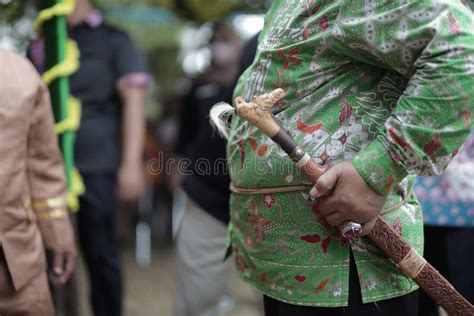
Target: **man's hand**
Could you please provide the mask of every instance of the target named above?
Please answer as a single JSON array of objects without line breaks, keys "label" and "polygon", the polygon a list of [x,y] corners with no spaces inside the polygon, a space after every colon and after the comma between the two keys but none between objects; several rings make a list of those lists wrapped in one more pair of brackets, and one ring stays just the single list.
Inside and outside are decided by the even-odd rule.
[{"label": "man's hand", "polygon": [[363,230],[362,234],[368,234],[372,229],[378,216],[382,210],[386,199],[370,188],[354,167],[351,161],[344,161],[333,166],[320,177],[309,193],[312,198],[320,198],[318,205],[322,215],[324,216],[329,224],[333,226],[338,226],[346,221],[351,221],[363,224]]},{"label": "man's hand", "polygon": [[124,201],[133,201],[137,199],[142,190],[144,183],[143,168],[140,163],[126,164],[126,163],[121,165],[118,175],[118,190],[120,199]]},{"label": "man's hand", "polygon": [[52,250],[53,262],[52,272],[50,274],[50,278],[53,283],[59,285],[63,285],[68,281],[75,269],[77,257],[76,249],[73,247],[69,249],[62,249]]},{"label": "man's hand", "polygon": [[61,285],[66,283],[71,276],[75,269],[77,257],[77,252],[74,237],[74,232],[69,217],[60,218],[43,220],[38,221],[38,223],[46,250],[52,255],[51,257],[52,261],[49,262],[50,278],[53,283]]}]

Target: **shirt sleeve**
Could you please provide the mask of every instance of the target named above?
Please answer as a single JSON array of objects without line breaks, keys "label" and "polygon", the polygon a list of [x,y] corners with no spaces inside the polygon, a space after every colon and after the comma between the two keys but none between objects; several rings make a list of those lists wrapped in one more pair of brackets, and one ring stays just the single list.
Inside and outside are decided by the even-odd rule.
[{"label": "shirt sleeve", "polygon": [[27,59],[31,62],[39,73],[43,73],[44,71],[45,64],[44,41],[41,37],[30,42],[28,46],[26,51],[26,55]]},{"label": "shirt sleeve", "polygon": [[53,198],[65,198],[66,192],[66,188],[63,161],[58,145],[57,137],[53,130],[54,120],[48,90],[40,81],[36,103],[34,106],[29,129],[27,167],[29,180],[30,194],[33,200],[47,200]]},{"label": "shirt sleeve", "polygon": [[137,46],[127,34],[118,30],[114,39],[114,62],[116,73],[116,82],[117,86],[145,86],[148,82],[149,78],[142,55]]},{"label": "shirt sleeve", "polygon": [[38,76],[38,91],[31,115],[28,135],[27,168],[31,206],[38,221],[38,226],[41,232],[45,246],[50,249],[64,249],[74,246],[73,230],[69,220],[69,215],[67,205],[67,193],[63,161],[58,145],[57,137],[53,130],[54,120],[48,91]]},{"label": "shirt sleeve", "polygon": [[369,146],[361,150],[352,160],[355,168],[371,187],[382,195],[387,195],[393,187],[409,174],[432,175],[439,175],[444,169],[468,136],[472,125],[472,101],[474,97],[474,31],[472,14],[458,1],[395,1],[381,2],[373,0],[345,1],[334,27],[338,47],[342,53],[356,60],[399,73],[407,79],[408,83],[394,110]]}]

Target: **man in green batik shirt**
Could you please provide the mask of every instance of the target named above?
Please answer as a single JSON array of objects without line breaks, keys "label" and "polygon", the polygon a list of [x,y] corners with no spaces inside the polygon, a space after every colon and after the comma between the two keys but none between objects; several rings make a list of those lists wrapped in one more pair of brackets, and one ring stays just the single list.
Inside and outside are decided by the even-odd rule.
[{"label": "man in green batik shirt", "polygon": [[[266,315],[417,315],[417,284],[397,268],[366,236],[349,242],[341,237],[336,226],[347,220],[362,223],[366,234],[379,214],[419,252],[423,250],[422,211],[411,189],[416,175],[439,175],[467,137],[472,125],[472,101],[474,97],[474,26],[472,14],[458,1],[386,1],[364,0],[351,1],[275,0],[268,11],[254,62],[241,77],[233,95],[247,100],[281,87],[287,94],[272,110],[282,124],[317,162],[332,165],[311,191],[271,193],[276,186],[288,191],[309,181],[280,148],[256,128],[236,117],[232,120],[228,148],[232,183],[235,188],[244,188],[246,194],[232,193],[230,237],[240,277],[263,292]],[[270,193],[260,194],[255,190],[264,188]]]}]

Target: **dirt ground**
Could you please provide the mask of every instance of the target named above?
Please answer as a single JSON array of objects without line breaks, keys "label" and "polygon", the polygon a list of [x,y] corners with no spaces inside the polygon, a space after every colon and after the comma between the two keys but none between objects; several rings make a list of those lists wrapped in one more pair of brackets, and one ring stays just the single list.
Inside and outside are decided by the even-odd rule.
[{"label": "dirt ground", "polygon": [[[123,258],[125,282],[125,303],[124,301],[125,316],[172,316],[175,287],[174,280],[174,255],[172,249],[154,250],[150,267],[142,268],[135,263],[133,250],[127,250],[123,252]],[[225,311],[221,316],[263,316],[261,299],[261,295],[238,279],[234,274],[230,282],[229,293],[232,299],[225,304]],[[92,316],[88,302],[87,283],[85,276],[84,265],[80,263],[78,272],[80,301],[79,303],[81,316]]]},{"label": "dirt ground", "polygon": [[[123,251],[122,257],[124,266],[125,288],[124,316],[173,316],[173,303],[175,290],[174,277],[175,273],[174,264],[174,257],[173,250],[168,248],[160,250],[156,249],[153,252],[151,265],[145,268],[140,267],[135,263],[134,254],[132,250]],[[232,298],[231,302],[227,301],[225,312],[219,316],[263,316],[263,309],[261,295],[256,291],[245,284],[233,273],[229,286],[229,293]],[[80,261],[78,269],[79,297],[79,316],[92,316],[88,301],[87,281],[85,275],[84,264]],[[441,316],[447,316],[447,314],[441,309]]]}]

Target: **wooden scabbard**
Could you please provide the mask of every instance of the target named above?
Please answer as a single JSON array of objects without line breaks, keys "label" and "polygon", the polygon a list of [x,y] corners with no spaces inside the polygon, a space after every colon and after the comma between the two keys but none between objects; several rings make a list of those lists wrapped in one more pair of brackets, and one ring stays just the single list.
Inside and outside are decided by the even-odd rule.
[{"label": "wooden scabbard", "polygon": [[[457,316],[470,316],[474,315],[474,306],[469,302],[429,263],[424,261],[416,274],[411,276],[420,287],[437,303],[450,315]],[[407,272],[399,265],[413,250],[411,246],[396,232],[387,223],[383,218],[379,217],[373,229],[368,235],[373,242],[380,248],[400,267],[402,271]],[[418,270],[415,266],[414,271]]]}]

